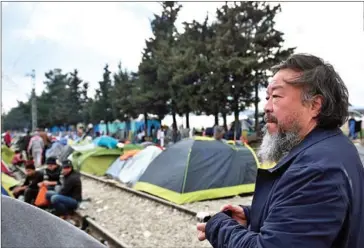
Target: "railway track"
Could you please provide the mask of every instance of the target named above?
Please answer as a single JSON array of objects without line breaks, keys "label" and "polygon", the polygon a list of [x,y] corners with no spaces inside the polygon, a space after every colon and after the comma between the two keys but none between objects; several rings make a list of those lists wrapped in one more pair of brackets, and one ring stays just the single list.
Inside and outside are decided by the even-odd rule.
[{"label": "railway track", "polygon": [[205,210],[199,207],[195,209],[187,209],[186,206],[179,206],[148,194],[131,189],[111,180],[105,179],[83,173],[82,178],[83,192],[84,196],[92,200],[85,205],[85,209],[79,210],[84,214],[94,217],[98,220],[100,224],[106,228],[120,239],[124,241],[132,247],[159,247],[163,248],[178,247],[212,247],[207,241],[202,243],[197,240],[196,235],[196,211]]},{"label": "railway track", "polygon": [[[107,247],[114,248],[128,248],[131,247],[118,239],[112,234],[107,230],[100,225],[92,218],[86,215],[81,214],[79,211],[75,211],[72,215],[72,220],[76,223],[75,225],[93,237],[98,240]],[[22,178],[26,177],[25,176],[25,171],[21,168],[18,166],[14,166],[16,170],[15,172],[18,172],[18,175]]]},{"label": "railway track", "polygon": [[129,193],[158,203],[171,208],[177,210],[197,219],[201,218],[199,213],[190,209],[165,200],[146,193],[139,191],[133,189],[122,185],[114,181],[107,180],[90,174],[84,172],[80,172],[82,176],[83,176],[89,179],[95,180],[95,181],[103,183],[110,186],[115,187],[121,190]]},{"label": "railway track", "polygon": [[84,197],[91,199],[90,201],[85,200],[85,208],[80,208],[75,214],[72,219],[77,221],[75,225],[82,229],[108,247],[178,247],[191,247],[212,248],[208,241],[199,242],[196,237],[196,224],[205,218],[208,213],[213,213],[218,211],[222,204],[230,203],[233,201],[241,203],[242,197],[217,201],[203,202],[192,205],[178,205],[146,193],[132,189],[121,184],[116,181],[95,176],[87,173],[81,172]]}]

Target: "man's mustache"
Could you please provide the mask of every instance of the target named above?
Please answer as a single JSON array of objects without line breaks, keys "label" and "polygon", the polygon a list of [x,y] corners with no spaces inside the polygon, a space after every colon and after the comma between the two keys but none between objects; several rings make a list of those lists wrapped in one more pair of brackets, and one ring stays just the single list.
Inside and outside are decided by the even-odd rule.
[{"label": "man's mustache", "polygon": [[268,114],[267,113],[264,117],[264,121],[267,123],[278,123],[278,122],[277,118],[272,115]]}]

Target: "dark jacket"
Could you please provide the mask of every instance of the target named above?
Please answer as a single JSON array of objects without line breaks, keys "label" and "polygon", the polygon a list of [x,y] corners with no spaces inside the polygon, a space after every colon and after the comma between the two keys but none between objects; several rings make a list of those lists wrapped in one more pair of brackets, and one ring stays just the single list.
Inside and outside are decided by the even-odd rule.
[{"label": "dark jacket", "polygon": [[16,247],[27,248],[41,248],[58,247],[97,248],[105,248],[105,246],[85,232],[61,219],[29,204],[1,195],[1,202],[2,213],[1,220],[1,247],[10,248]]},{"label": "dark jacket", "polygon": [[219,213],[209,220],[206,226],[206,237],[214,247],[233,248],[237,247],[246,248],[286,248],[290,247],[299,248],[360,248],[364,246],[364,170],[357,150],[353,144],[339,129],[331,130],[324,130],[316,128],[296,147],[274,167],[268,170],[259,169],[257,179],[255,193],[251,208],[244,208],[249,222],[248,229],[241,225],[224,213]]},{"label": "dark jacket", "polygon": [[26,176],[26,178],[23,184],[23,186],[28,186],[29,189],[39,190],[38,183],[39,183],[43,181],[43,173],[40,171],[35,171],[35,173],[32,177]]},{"label": "dark jacket", "polygon": [[59,194],[70,197],[78,201],[78,202],[82,201],[82,186],[81,182],[80,175],[78,172],[73,170],[71,173],[64,177],[63,182],[62,188]]},{"label": "dark jacket", "polygon": [[53,170],[53,171],[48,169],[48,168],[45,169],[45,173],[44,174],[49,178],[46,180],[51,181],[56,181],[59,186],[60,182],[60,178],[61,172],[62,170],[60,166],[58,166],[57,169]]}]

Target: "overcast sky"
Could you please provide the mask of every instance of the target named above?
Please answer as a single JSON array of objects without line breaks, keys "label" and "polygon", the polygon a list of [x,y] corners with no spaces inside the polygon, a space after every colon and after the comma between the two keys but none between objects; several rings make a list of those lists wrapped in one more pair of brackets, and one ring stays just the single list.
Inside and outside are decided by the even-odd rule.
[{"label": "overcast sky", "polygon": [[[44,72],[54,68],[61,68],[65,73],[77,68],[83,80],[90,82],[91,88],[98,87],[98,82],[102,79],[103,67],[107,62],[112,72],[116,70],[119,60],[128,70],[136,70],[141,58],[141,52],[145,44],[145,40],[151,36],[150,21],[154,13],[158,13],[161,9],[158,3],[127,2],[123,3],[107,2],[108,3],[92,2],[75,3],[67,2],[49,2],[29,3],[11,2],[13,3],[2,3],[2,98],[3,109],[8,110],[16,105],[18,100],[26,100],[29,96],[31,89],[30,79],[23,76],[29,71],[36,69],[36,88],[39,95],[43,89]],[[350,96],[350,102],[355,105],[364,106],[364,40],[363,3],[324,3],[306,2],[296,3],[282,3],[282,11],[276,19],[277,24],[276,28],[285,33],[285,47],[297,47],[297,52],[311,53],[331,62],[340,74],[349,88]],[[224,3],[218,2],[191,2],[183,4],[183,8],[179,16],[178,23],[180,28],[182,21],[203,20],[207,12],[213,16],[217,7]]]}]

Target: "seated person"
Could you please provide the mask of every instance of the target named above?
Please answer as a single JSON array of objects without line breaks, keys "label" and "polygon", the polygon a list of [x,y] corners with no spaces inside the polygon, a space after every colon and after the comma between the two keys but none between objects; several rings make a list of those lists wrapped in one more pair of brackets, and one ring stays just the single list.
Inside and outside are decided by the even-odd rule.
[{"label": "seated person", "polygon": [[62,168],[58,165],[55,157],[48,157],[46,161],[47,167],[44,172],[44,178],[43,176],[44,181],[38,184],[39,188],[41,185],[45,185],[49,191],[54,191],[58,192],[60,187],[61,187],[60,178]]},{"label": "seated person", "polygon": [[19,186],[12,190],[13,193],[15,198],[19,198],[19,196],[24,195],[24,201],[30,204],[33,204],[38,194],[39,190],[38,182],[39,183],[43,181],[43,173],[40,171],[36,171],[35,166],[33,161],[27,161],[25,165],[26,177],[24,182],[22,186]]},{"label": "seated person", "polygon": [[25,161],[23,158],[22,154],[20,150],[16,150],[11,162],[13,165],[17,165],[18,166],[22,165]]},{"label": "seated person", "polygon": [[63,180],[61,189],[59,193],[57,193],[54,191],[48,191],[46,195],[47,200],[50,201],[51,205],[55,210],[53,213],[58,216],[63,217],[65,220],[70,213],[78,208],[79,204],[82,200],[82,186],[80,176],[80,174],[76,171],[73,168],[72,162],[70,160],[62,161],[62,168]]}]

